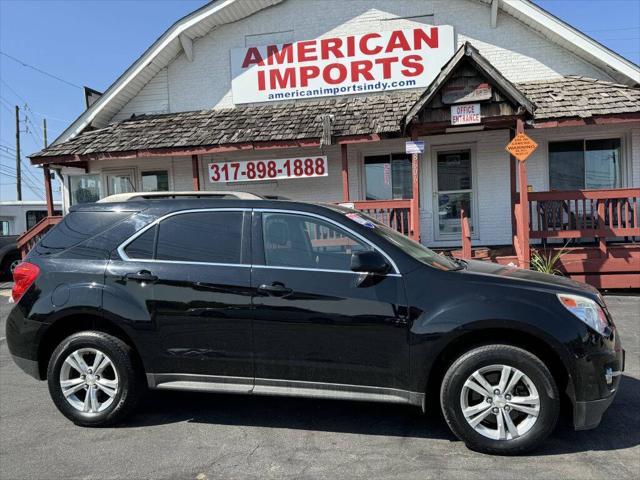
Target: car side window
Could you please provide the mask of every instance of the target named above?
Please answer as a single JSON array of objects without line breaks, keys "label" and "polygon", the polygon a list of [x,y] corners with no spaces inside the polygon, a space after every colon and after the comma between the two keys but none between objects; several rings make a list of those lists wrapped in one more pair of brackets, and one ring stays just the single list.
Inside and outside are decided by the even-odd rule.
[{"label": "car side window", "polygon": [[156,260],[185,261],[195,262],[237,264],[241,263],[243,213],[239,211],[204,211],[173,215],[160,222],[159,227],[156,251]]},{"label": "car side window", "polygon": [[344,230],[331,223],[315,217],[296,214],[272,213],[263,213],[263,239],[266,265],[277,267],[290,267],[314,269],[329,269],[350,271],[351,254],[358,251],[372,250],[372,247],[362,242]]},{"label": "car side window", "polygon": [[139,236],[125,247],[124,252],[131,259],[152,259],[154,255],[154,248],[157,226],[154,225]]}]

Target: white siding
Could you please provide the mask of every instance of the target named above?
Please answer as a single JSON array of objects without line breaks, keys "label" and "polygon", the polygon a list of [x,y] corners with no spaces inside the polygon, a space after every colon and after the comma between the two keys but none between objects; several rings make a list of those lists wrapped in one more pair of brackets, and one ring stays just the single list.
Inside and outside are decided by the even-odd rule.
[{"label": "white siding", "polygon": [[113,117],[112,121],[120,121],[128,118],[135,114],[145,114],[169,113],[169,104],[168,71],[166,68],[161,70],[142,88],[138,94],[134,97]]}]

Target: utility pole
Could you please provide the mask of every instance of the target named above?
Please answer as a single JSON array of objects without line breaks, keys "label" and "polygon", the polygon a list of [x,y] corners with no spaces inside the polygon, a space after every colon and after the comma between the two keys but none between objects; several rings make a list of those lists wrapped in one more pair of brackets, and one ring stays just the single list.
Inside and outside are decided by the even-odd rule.
[{"label": "utility pole", "polygon": [[[43,170],[45,186],[45,193],[47,208],[47,215],[50,217],[54,215],[53,202],[52,188],[51,181],[51,173],[48,165],[43,165]],[[48,146],[47,131],[47,125],[46,118],[43,118],[43,140],[45,150]]]},{"label": "utility pole", "polygon": [[22,200],[21,175],[21,165],[20,142],[20,127],[19,112],[19,108],[16,104],[15,109],[16,133],[16,184],[17,200],[20,201]]}]

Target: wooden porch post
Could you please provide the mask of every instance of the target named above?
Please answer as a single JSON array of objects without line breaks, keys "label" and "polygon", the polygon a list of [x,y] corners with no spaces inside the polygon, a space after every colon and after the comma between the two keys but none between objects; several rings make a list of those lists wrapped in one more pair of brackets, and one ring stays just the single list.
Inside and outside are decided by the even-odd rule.
[{"label": "wooden porch post", "polygon": [[54,214],[54,210],[52,190],[51,181],[51,174],[50,169],[47,164],[43,168],[44,179],[45,189],[45,195],[47,207],[47,216],[52,217]]},{"label": "wooden porch post", "polygon": [[[419,200],[420,196],[419,183],[419,166],[422,155],[417,153],[412,153],[412,192],[411,215],[411,238],[419,242],[420,240],[420,223]],[[411,134],[412,140],[417,140],[418,136],[413,128]]]},{"label": "wooden porch post", "polygon": [[[528,186],[526,166],[526,162],[522,161],[518,161],[519,189],[520,211],[520,217],[518,220],[521,226],[519,238],[521,245],[522,258],[520,267],[526,269],[530,269],[530,226],[529,211]],[[518,117],[516,125],[516,133],[524,133],[524,123],[522,119]]]},{"label": "wooden porch post", "polygon": [[348,150],[347,144],[341,144],[342,173],[342,188],[343,192],[342,199],[343,202],[349,202],[350,195],[349,194],[349,183],[348,160]]},{"label": "wooden porch post", "polygon": [[199,170],[198,155],[192,155],[192,172],[193,190],[195,191],[199,191],[201,190]]},{"label": "wooden porch post", "polygon": [[[512,233],[512,238],[517,235],[517,224],[515,214],[515,205],[518,200],[517,183],[517,169],[516,165],[518,161],[513,155],[509,155],[510,183],[510,187],[511,211]],[[511,142],[515,136],[515,132],[511,129],[509,131],[509,142]]]}]

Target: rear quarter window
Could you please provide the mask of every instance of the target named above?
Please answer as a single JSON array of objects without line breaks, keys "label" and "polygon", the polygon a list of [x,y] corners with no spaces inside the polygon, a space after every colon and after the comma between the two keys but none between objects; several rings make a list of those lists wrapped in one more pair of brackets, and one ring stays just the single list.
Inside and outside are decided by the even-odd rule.
[{"label": "rear quarter window", "polygon": [[57,225],[44,236],[36,248],[37,254],[50,254],[60,252],[75,246],[96,235],[106,230],[122,220],[130,216],[133,212],[89,211],[79,211],[70,213],[63,218],[61,222]]}]

